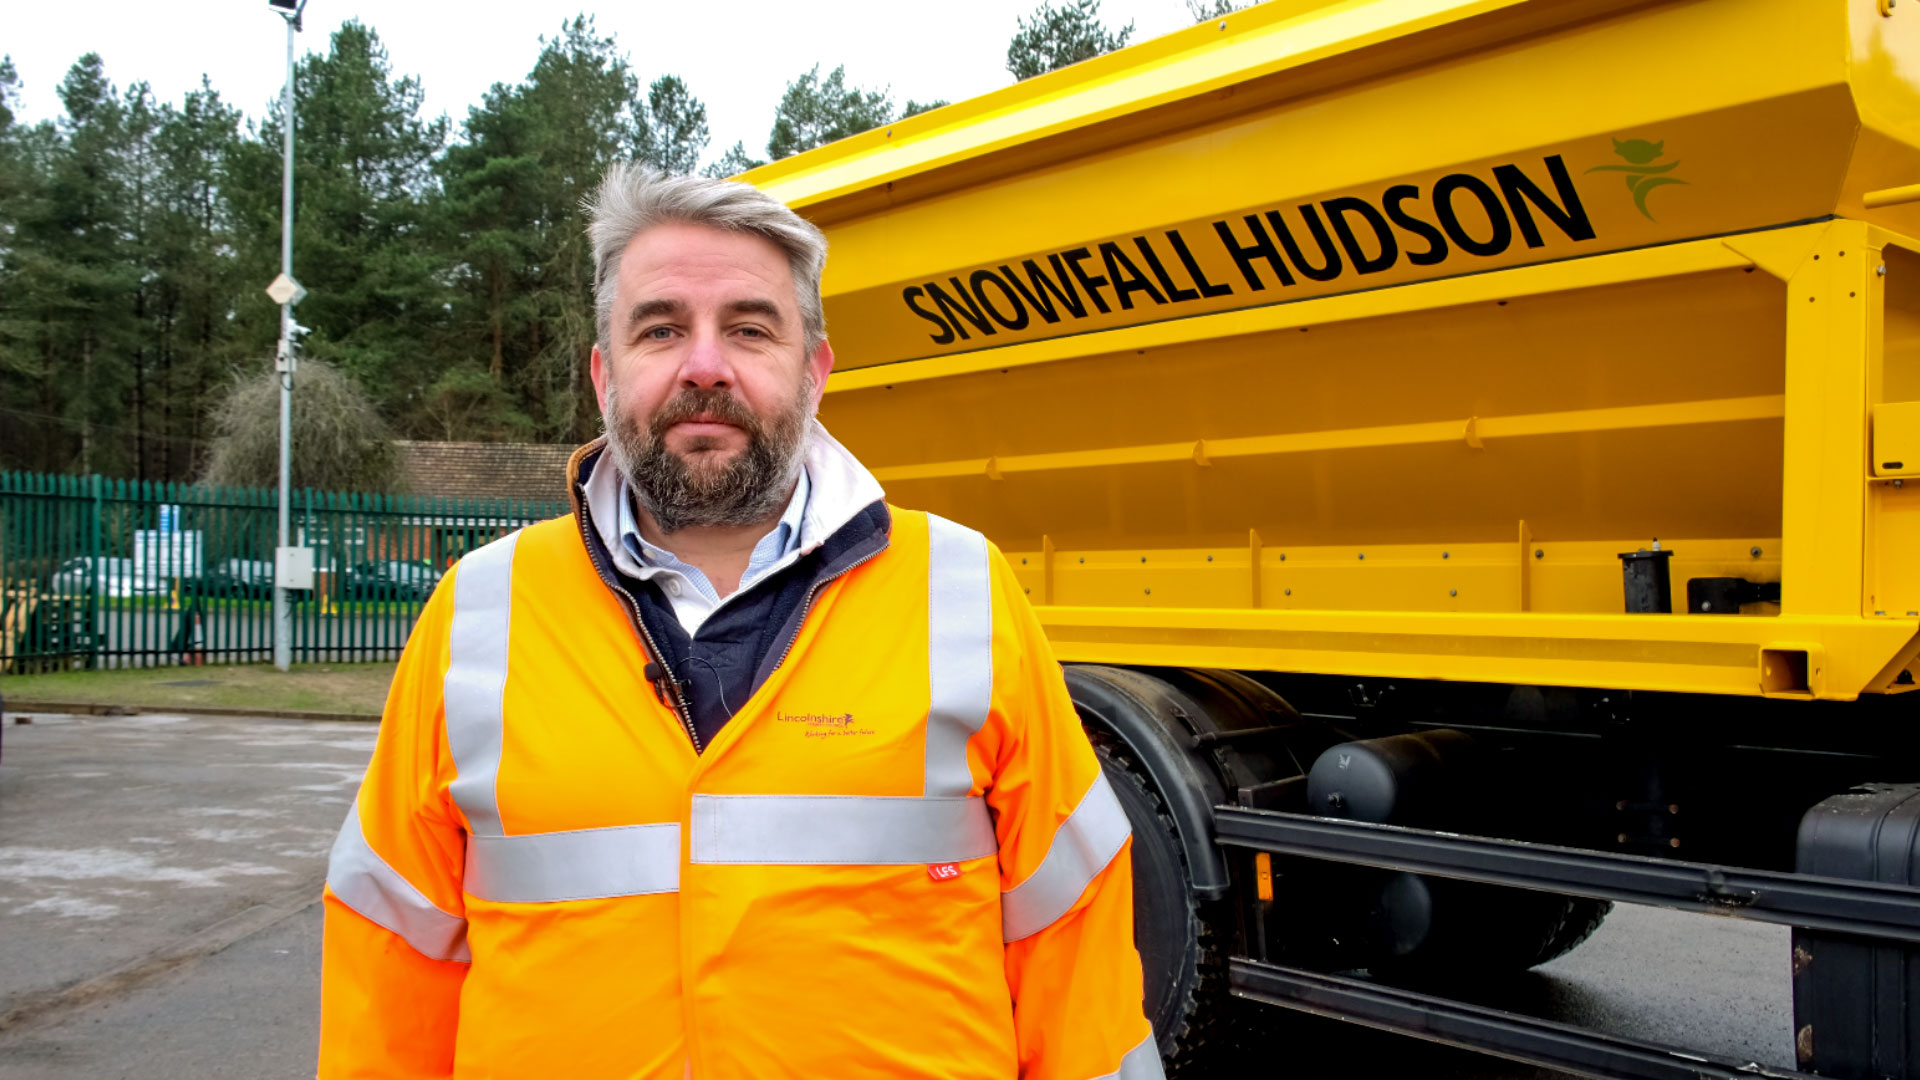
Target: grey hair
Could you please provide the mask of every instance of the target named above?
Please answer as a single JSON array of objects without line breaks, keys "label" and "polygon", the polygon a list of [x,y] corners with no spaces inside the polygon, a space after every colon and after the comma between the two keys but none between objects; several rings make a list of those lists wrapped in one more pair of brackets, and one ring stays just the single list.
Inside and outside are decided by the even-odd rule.
[{"label": "grey hair", "polygon": [[805,353],[809,357],[826,337],[820,285],[828,243],[820,230],[780,202],[746,183],[687,175],[668,177],[640,163],[618,162],[609,168],[595,195],[585,204],[590,217],[589,234],[594,254],[597,340],[603,354],[610,354],[613,312],[620,260],[634,238],[649,228],[665,223],[684,223],[756,235],[776,244],[789,259],[802,325]]}]

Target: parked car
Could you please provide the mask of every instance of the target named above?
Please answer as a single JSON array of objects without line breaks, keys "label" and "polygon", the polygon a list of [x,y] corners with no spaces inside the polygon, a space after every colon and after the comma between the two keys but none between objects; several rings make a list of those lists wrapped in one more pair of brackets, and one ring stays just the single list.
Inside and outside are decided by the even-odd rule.
[{"label": "parked car", "polygon": [[135,575],[135,563],[131,558],[100,556],[79,556],[70,559],[51,575],[48,584],[49,591],[59,596],[84,596],[91,593],[108,598],[127,598],[165,595],[167,589],[166,583],[154,578]]},{"label": "parked car", "polygon": [[359,563],[349,569],[345,585],[348,598],[424,600],[431,594],[441,575],[439,571],[424,563],[393,560]]},{"label": "parked car", "polygon": [[[275,568],[270,560],[229,558],[210,565],[200,575],[187,584],[188,590],[199,596],[216,599],[272,599]],[[308,600],[313,595],[310,589],[290,589],[292,599],[296,602]]]},{"label": "parked car", "polygon": [[210,565],[190,583],[191,591],[204,596],[264,598],[270,597],[273,583],[273,565],[269,561],[231,558]]}]

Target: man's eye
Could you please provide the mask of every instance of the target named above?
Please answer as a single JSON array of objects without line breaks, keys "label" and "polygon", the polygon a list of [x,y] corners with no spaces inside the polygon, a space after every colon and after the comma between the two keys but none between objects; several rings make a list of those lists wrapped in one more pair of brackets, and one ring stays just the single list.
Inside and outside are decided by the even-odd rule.
[{"label": "man's eye", "polygon": [[647,339],[656,340],[664,340],[671,336],[672,332],[671,328],[664,326],[655,326],[647,329],[642,332],[642,337]]},{"label": "man's eye", "polygon": [[744,335],[757,338],[766,336],[764,331],[760,327],[741,327],[738,332]]}]

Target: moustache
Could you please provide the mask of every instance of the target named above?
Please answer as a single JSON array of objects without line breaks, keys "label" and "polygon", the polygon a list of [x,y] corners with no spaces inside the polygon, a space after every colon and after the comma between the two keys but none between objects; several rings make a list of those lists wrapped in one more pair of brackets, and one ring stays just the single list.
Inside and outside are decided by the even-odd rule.
[{"label": "moustache", "polygon": [[691,388],[682,391],[660,408],[649,421],[649,432],[655,440],[660,440],[673,425],[698,419],[725,423],[739,428],[752,437],[761,434],[763,425],[758,417],[745,405],[725,390],[716,388]]}]

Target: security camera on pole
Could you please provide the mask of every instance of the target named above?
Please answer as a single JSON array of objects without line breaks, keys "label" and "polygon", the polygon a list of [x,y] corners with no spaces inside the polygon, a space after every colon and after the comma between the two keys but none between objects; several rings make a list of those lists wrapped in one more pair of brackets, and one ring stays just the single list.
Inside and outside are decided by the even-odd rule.
[{"label": "security camera on pole", "polygon": [[295,42],[306,0],[268,0],[270,8],[283,17],[287,27],[287,62],[283,101],[284,139],[282,257],[281,272],[265,290],[281,307],[281,327],[275,365],[280,381],[280,439],[278,509],[278,536],[275,565],[273,648],[274,665],[286,672],[291,664],[292,636],[290,589],[312,587],[313,563],[311,548],[296,548],[290,545],[290,486],[291,392],[295,367],[295,335],[299,329],[292,317],[292,309],[307,293],[292,276],[294,101],[294,66]]}]

